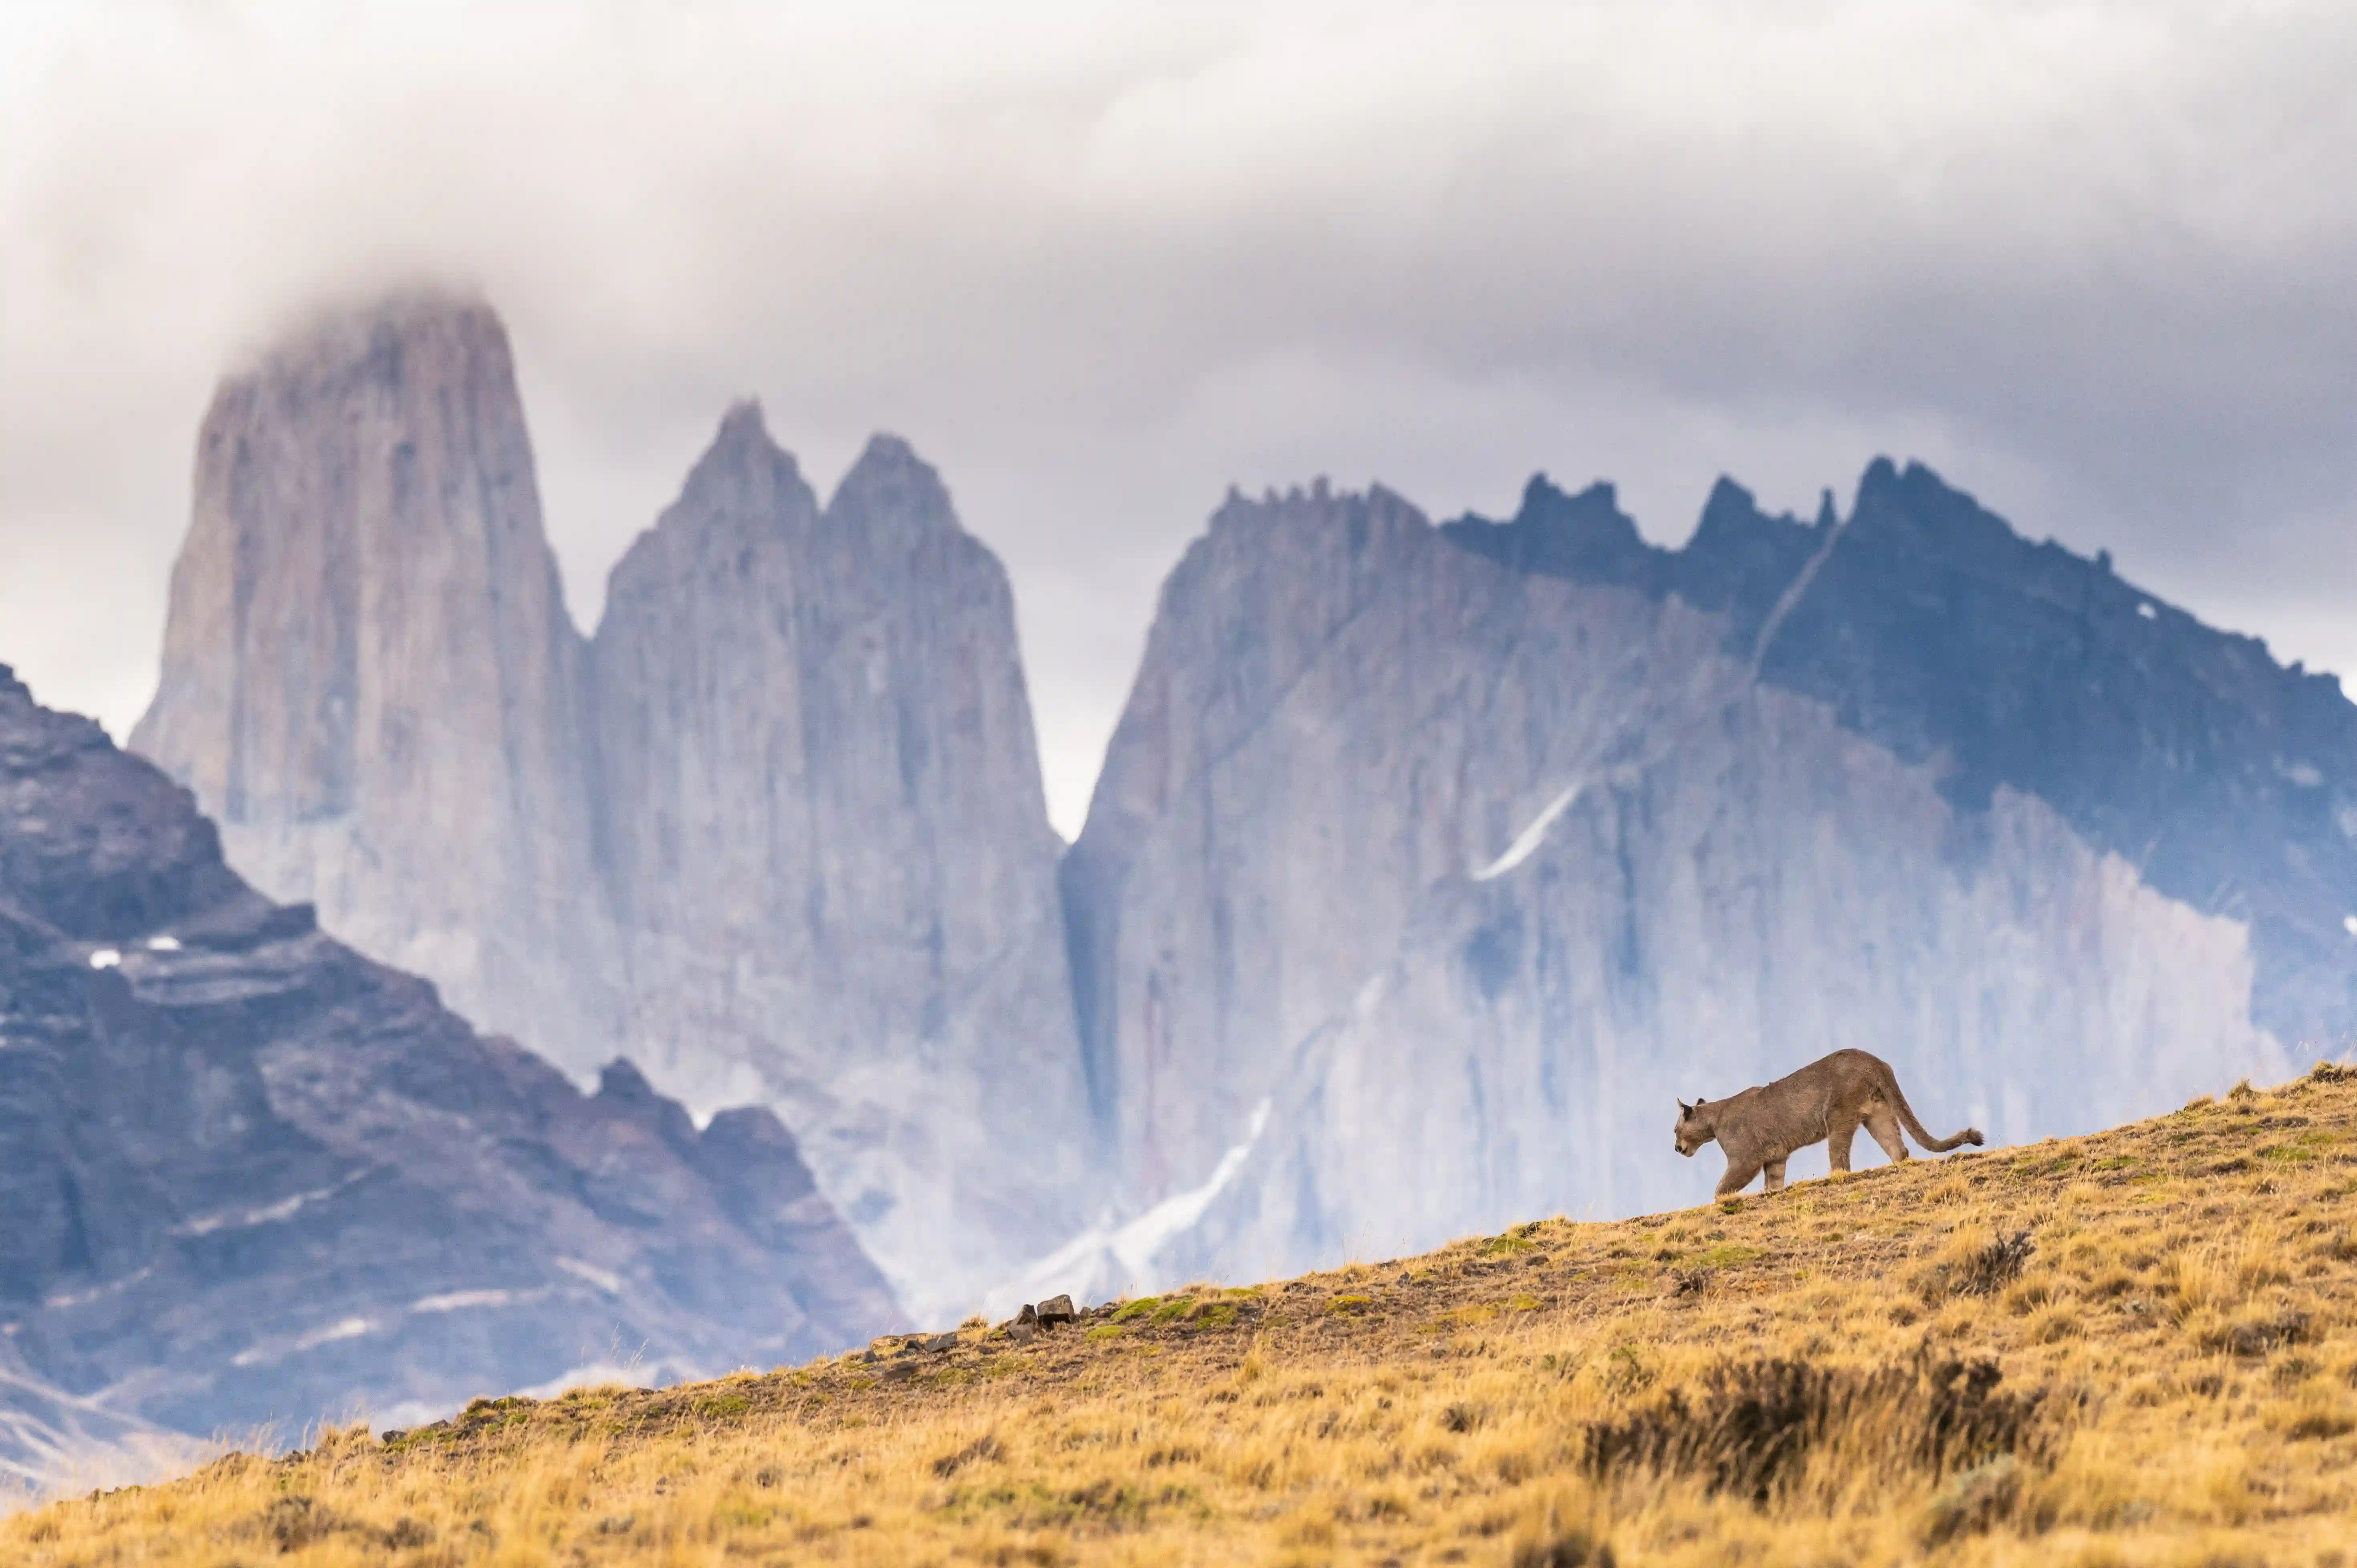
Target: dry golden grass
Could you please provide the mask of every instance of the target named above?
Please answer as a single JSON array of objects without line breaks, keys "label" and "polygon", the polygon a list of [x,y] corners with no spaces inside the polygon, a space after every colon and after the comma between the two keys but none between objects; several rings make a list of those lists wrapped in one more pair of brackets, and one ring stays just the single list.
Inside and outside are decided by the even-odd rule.
[{"label": "dry golden grass", "polygon": [[971,1325],[953,1351],[842,1359],[657,1392],[615,1389],[482,1403],[454,1422],[380,1440],[355,1427],[281,1459],[231,1455],[176,1483],[76,1498],[0,1522],[0,1563],[46,1565],[500,1564],[1382,1563],[1896,1564],[2357,1564],[2357,1081],[2326,1075],[2096,1135],[1801,1184],[1779,1196],[1606,1225],[1544,1221],[1416,1258],[1239,1292],[1200,1287],[1103,1314],[1027,1344]]}]

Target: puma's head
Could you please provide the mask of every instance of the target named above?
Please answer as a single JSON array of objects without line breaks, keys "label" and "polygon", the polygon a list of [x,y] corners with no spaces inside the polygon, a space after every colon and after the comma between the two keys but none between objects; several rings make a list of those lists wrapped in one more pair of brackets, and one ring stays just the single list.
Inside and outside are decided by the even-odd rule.
[{"label": "puma's head", "polygon": [[1702,1147],[1715,1139],[1716,1132],[1712,1118],[1706,1112],[1706,1101],[1699,1099],[1690,1106],[1680,1100],[1680,1116],[1675,1132],[1675,1146],[1680,1155],[1691,1157]]}]

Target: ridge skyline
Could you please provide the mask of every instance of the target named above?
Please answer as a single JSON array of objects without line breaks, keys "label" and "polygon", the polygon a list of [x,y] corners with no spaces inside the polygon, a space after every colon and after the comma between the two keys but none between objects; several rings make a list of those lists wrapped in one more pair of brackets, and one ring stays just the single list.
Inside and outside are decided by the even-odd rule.
[{"label": "ridge skyline", "polygon": [[[638,528],[615,545],[595,549],[568,537],[557,509],[548,505],[547,543],[558,567],[558,603],[567,628],[587,643],[606,618],[608,589],[624,558],[692,485],[696,470],[727,440],[732,424],[749,413],[751,430],[785,458],[822,508],[831,505],[857,468],[883,445],[935,468],[955,500],[949,466],[931,464],[920,441],[882,424],[852,442],[823,497],[812,481],[821,464],[804,461],[805,441],[780,439],[760,392],[739,392],[725,397],[717,422],[706,419],[687,459]],[[1387,494],[1398,498],[1437,530],[1513,514],[1539,484],[1555,488],[1578,502],[1608,506],[1628,521],[1637,540],[1652,551],[1674,557],[1688,548],[1719,492],[1731,488],[1766,516],[1799,521],[1803,511],[1787,504],[1759,506],[1760,490],[1732,468],[1720,469],[1705,486],[1691,525],[1674,535],[1649,526],[1646,511],[1621,507],[1622,479],[1598,472],[1573,491],[1557,484],[1552,468],[1542,463],[1506,493],[1512,504],[1500,513],[1426,506],[1413,489],[1372,472],[1358,481],[1336,481],[1329,472],[1252,485],[1231,478],[1221,498],[1196,511],[1196,527],[1152,575],[1158,585],[1230,499],[1276,500],[1329,489],[1339,495]],[[1013,581],[1018,652],[1039,718],[1038,741],[1049,822],[1061,842],[1071,843],[1084,826],[1121,708],[1121,695],[1085,722],[1086,736],[1059,735],[1076,726],[1069,716],[1059,725],[1040,694],[1035,615],[1026,610],[1023,576],[995,533],[957,507],[958,525],[1003,560]],[[507,321],[484,291],[469,285],[431,280],[320,297],[282,319],[278,332],[255,338],[229,360],[221,380],[253,373],[290,340],[338,317],[358,319],[411,306],[484,311],[507,332]],[[2147,596],[2189,616],[2200,626],[2248,639],[2279,665],[2341,679],[2341,670],[2278,657],[2269,638],[2160,588],[2139,587]],[[138,716],[154,703],[160,653],[136,702],[81,707],[118,741],[128,744]],[[1949,469],[1915,455],[1885,449],[1867,458],[1849,489],[1846,515],[1876,467],[1926,470],[1947,486]],[[2051,534],[2035,541],[2003,510],[1997,512],[2024,542],[2058,547],[2084,561],[2111,560],[2119,547],[2102,541],[2086,550]],[[1130,645],[1125,668],[1135,675],[1154,609],[1150,598],[1124,632]],[[1821,519],[1835,503],[1835,487],[1819,484],[1813,513]],[[536,435],[530,446],[533,468],[546,496],[546,463]],[[533,407],[528,358],[518,355],[528,425]],[[17,674],[40,693],[41,682],[18,661]],[[1950,486],[1977,503],[1979,491]]]},{"label": "ridge skyline", "polygon": [[[1863,4],[1695,24],[1683,13],[1196,15],[1144,41],[1110,14],[1079,34],[1035,16],[958,24],[941,73],[906,70],[905,38],[868,16],[842,30],[739,8],[654,50],[617,12],[584,27],[537,14],[505,61],[455,15],[317,33],[268,0],[228,34],[172,11],[32,27],[6,65],[28,116],[19,177],[0,189],[18,310],[1,325],[12,397],[0,433],[0,607],[15,664],[49,698],[125,732],[151,691],[167,557],[186,511],[189,418],[224,362],[321,294],[452,277],[489,289],[514,327],[569,602],[594,621],[604,571],[672,496],[729,391],[755,390],[815,474],[837,475],[877,425],[917,438],[1018,585],[1055,822],[1074,831],[1159,580],[1226,485],[1377,475],[1442,518],[1509,510],[1524,474],[1609,475],[1655,542],[1675,543],[1718,472],[1801,515],[1870,452],[1910,455],[1970,481],[2029,533],[2113,553],[2139,583],[2319,668],[2357,671],[2351,596],[2350,334],[2336,328],[2351,243],[2334,71],[2357,35],[2316,7],[2156,20],[2065,8],[2090,32],[2058,48],[2052,6],[1895,19]],[[1267,119],[1235,116],[1235,84],[1294,77],[1317,87]],[[659,108],[628,129],[599,115],[621,82]],[[861,177],[833,173],[841,135],[854,135]]]},{"label": "ridge skyline", "polygon": [[[824,508],[755,400],[731,401],[672,501],[624,554],[588,637],[564,603],[504,328],[488,304],[443,302],[333,320],[220,387],[200,443],[197,507],[175,578],[167,683],[132,744],[218,809],[236,860],[370,950],[434,974],[462,1009],[580,1073],[616,1039],[692,1106],[768,1099],[807,1141],[821,1181],[903,1292],[950,1300],[1093,1230],[1086,1183],[1015,1179],[989,1154],[1022,1139],[1076,1176],[1109,1147],[1125,1150],[1114,1207],[1144,1209],[1240,1161],[1291,1161],[1313,1187],[1341,1178],[1297,1129],[1351,1051],[1390,1052],[1418,1037],[1403,1009],[1440,1008],[1493,1057],[1462,1104],[1465,1151],[1493,1144],[1483,1072],[1538,1073],[1548,1105],[1621,1048],[1657,1057],[1684,1025],[1647,998],[1694,983],[1641,959],[1742,944],[1777,1000],[1742,1026],[1750,1053],[1824,1000],[1772,908],[1744,931],[1698,936],[1686,865],[1756,886],[1704,842],[1720,800],[1741,813],[1744,848],[1810,899],[1857,879],[1910,925],[1899,963],[1940,966],[1959,1026],[2007,1042],[1968,1086],[2018,1137],[2063,1113],[2007,1073],[2024,1020],[1979,1019],[1960,999],[2018,962],[2088,1030],[2087,1073],[2113,1087],[2149,985],[2184,993],[2168,1060],[2269,1052],[2351,1021],[2346,911],[2357,717],[2333,679],[2278,669],[2255,639],[2215,632],[2062,545],[2033,542],[1920,462],[1869,461],[1844,513],[1825,489],[1809,523],[1722,476],[1684,544],[1649,544],[1607,480],[1573,494],[1535,475],[1511,521],[1435,521],[1389,486],[1233,486],[1168,576],[1078,838],[1050,831],[1008,575],[905,439],[872,435]],[[1334,825],[1356,815],[1382,840],[1383,897],[1347,924],[1316,891],[1356,872]],[[1910,859],[1904,873],[1860,838],[1819,855],[1807,828],[1857,790]],[[2057,927],[2021,927],[1975,869],[1993,846],[2007,877],[2053,900]],[[1905,993],[1871,944],[1820,950],[1891,1012]],[[1775,810],[1708,779],[1790,761]],[[1286,1217],[1220,1211],[1241,1245],[1284,1245]],[[2114,944],[2098,980],[2073,981],[2061,955],[2076,940]],[[1501,1201],[1492,1176],[1467,1167],[1448,1202]],[[1330,1041],[1262,1085],[1266,1050]],[[1341,1211],[1312,1208],[1294,1238],[1338,1237]],[[2259,868],[2287,850],[2306,871],[2273,889]],[[1614,958],[1595,972],[1545,957],[1556,950]],[[1506,1017],[1593,1019],[1534,1035]]]}]

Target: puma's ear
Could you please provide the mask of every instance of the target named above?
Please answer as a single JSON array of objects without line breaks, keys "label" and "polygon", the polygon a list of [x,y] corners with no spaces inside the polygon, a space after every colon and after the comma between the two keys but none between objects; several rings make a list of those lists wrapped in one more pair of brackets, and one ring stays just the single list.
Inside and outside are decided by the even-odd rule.
[{"label": "puma's ear", "polygon": [[1695,1108],[1681,1099],[1677,1102],[1680,1106],[1682,1118],[1690,1117]]}]

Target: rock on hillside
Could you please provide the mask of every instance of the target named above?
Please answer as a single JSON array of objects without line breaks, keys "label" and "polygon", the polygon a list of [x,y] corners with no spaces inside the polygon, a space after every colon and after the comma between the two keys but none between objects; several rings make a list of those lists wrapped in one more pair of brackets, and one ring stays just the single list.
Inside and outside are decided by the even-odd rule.
[{"label": "rock on hillside", "polygon": [[750,403],[732,410],[677,499],[615,568],[594,649],[602,863],[629,948],[631,1038],[651,1049],[665,1080],[688,1086],[735,1074],[783,1109],[827,1180],[913,1301],[936,1305],[1069,1232],[1077,1219],[1085,1117],[1055,879],[1060,843],[1048,824],[1008,583],[997,560],[959,525],[939,477],[897,438],[874,439],[823,510]]},{"label": "rock on hillside", "polygon": [[544,533],[534,472],[507,338],[487,306],[423,294],[325,316],[220,385],[199,435],[192,522],[173,575],[160,688],[129,744],[188,786],[221,828],[231,862],[273,899],[315,904],[327,929],[382,961],[431,976],[464,1014],[584,1075],[619,1048],[614,946],[591,877],[583,654]]},{"label": "rock on hillside", "polygon": [[[1570,499],[1556,534],[1468,523],[1444,533],[1389,492],[1231,498],[1167,584],[1145,661],[1064,879],[1085,1048],[1129,1212],[1191,1219],[1155,1232],[1138,1275],[1286,1272],[1351,1254],[1407,1250],[1534,1213],[1622,1213],[1704,1195],[1717,1173],[1669,1157],[1673,1095],[1724,1094],[1852,1045],[1890,1058],[1924,1119],[2012,1140],[2122,1120],[2287,1061],[2279,1036],[2315,984],[2271,988],[2274,961],[2245,905],[2189,898],[2182,880],[2155,874],[2037,768],[1989,762],[1960,712],[2001,728],[2006,704],[2055,682],[2083,712],[2109,712],[2115,671],[2147,672],[2134,726],[2206,714],[2212,650],[2158,657],[2130,641],[2221,640],[2172,610],[2162,622],[2055,595],[2061,552],[2036,552],[2029,572],[1924,487],[1877,468],[1848,526],[1763,518],[1726,491],[1688,551],[1665,568],[1600,492]],[[2257,885],[2286,854],[2280,841],[2203,823],[2199,789],[2154,794],[2148,759],[2187,755],[2166,735],[2141,749],[2083,746],[2083,794],[2124,803]],[[2006,665],[2003,607],[2021,624],[2075,636],[2082,662],[2060,662],[2044,644]],[[1911,688],[1889,668],[1910,623],[1923,640]],[[2283,768],[2341,767],[2301,752]]]},{"label": "rock on hillside", "polygon": [[213,827],[160,771],[113,748],[95,724],[43,710],[0,669],[0,1335],[7,1347],[0,1401],[50,1427],[57,1404],[86,1430],[114,1421],[200,1434],[274,1420],[285,1433],[361,1409],[391,1422],[600,1366],[638,1381],[778,1363],[858,1343],[898,1316],[885,1283],[813,1182],[787,1133],[766,1110],[726,1112],[702,1131],[622,1061],[590,1096],[510,1041],[481,1037],[439,1004],[433,985],[373,963],[317,930],[309,908],[271,903],[226,868]]}]

